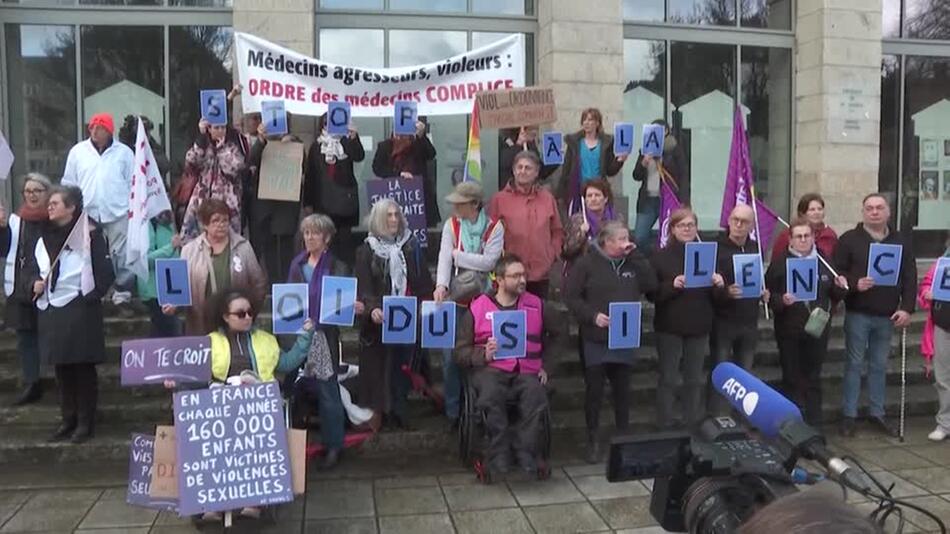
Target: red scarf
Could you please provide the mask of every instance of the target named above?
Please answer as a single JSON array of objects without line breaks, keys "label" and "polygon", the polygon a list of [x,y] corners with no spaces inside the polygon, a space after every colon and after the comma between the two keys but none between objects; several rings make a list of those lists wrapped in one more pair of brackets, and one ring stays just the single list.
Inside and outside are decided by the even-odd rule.
[{"label": "red scarf", "polygon": [[36,208],[30,208],[25,204],[20,207],[17,213],[22,220],[31,222],[44,221],[48,220],[48,211],[47,206],[40,206]]}]

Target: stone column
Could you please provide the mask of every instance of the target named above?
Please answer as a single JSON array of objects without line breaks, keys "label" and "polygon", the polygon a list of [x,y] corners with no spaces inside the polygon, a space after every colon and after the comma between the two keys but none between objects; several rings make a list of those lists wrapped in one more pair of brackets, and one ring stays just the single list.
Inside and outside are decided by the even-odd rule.
[{"label": "stone column", "polygon": [[881,48],[881,3],[864,0],[799,0],[797,14],[796,99],[797,105],[794,198],[812,190],[821,193],[826,199],[827,222],[839,231],[851,227],[860,217],[860,201],[865,194],[878,190]]},{"label": "stone column", "polygon": [[[315,47],[314,12],[314,0],[233,0],[233,29],[237,32],[245,32],[273,42],[307,56],[313,56]],[[312,117],[296,116],[291,118],[291,132],[299,135],[309,142],[315,128],[315,121]],[[237,102],[235,108],[240,111],[241,107]],[[234,76],[236,81],[237,73],[235,68]]]}]

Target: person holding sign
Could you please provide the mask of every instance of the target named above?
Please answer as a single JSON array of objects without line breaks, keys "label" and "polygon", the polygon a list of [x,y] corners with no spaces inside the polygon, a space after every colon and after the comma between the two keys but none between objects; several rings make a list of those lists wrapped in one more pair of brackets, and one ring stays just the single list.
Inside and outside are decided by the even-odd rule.
[{"label": "person holding sign", "polygon": [[[510,463],[509,452],[514,446],[516,460],[522,472],[543,478],[547,473],[546,459],[540,457],[538,447],[541,416],[548,407],[547,396],[543,387],[548,378],[543,365],[543,336],[556,321],[550,321],[554,316],[550,308],[537,296],[527,291],[527,270],[520,258],[512,253],[500,258],[494,270],[498,288],[494,294],[483,294],[473,300],[469,312],[462,315],[457,326],[456,363],[468,372],[468,385],[476,391],[476,407],[486,413],[485,424],[489,442],[486,461],[489,481],[495,475],[508,472]],[[520,311],[526,313],[524,358],[497,359],[500,343],[519,340],[499,340],[493,336],[493,311]],[[509,422],[507,405],[509,399],[514,399],[517,405],[518,417],[516,432],[517,438],[510,443],[508,437]],[[499,328],[504,333],[507,329],[502,324]]]},{"label": "person holding sign", "polygon": [[[613,221],[623,221],[623,215],[614,211],[612,190],[608,181],[601,179],[585,182],[581,188],[581,197],[585,208],[575,213],[569,218],[565,231],[565,235],[562,256],[569,264],[586,253],[588,248],[588,244],[594,242],[599,235],[601,228],[607,223]],[[564,271],[569,272],[569,265]]]},{"label": "person holding sign", "polygon": [[150,337],[154,338],[171,337],[181,335],[181,324],[177,316],[164,314],[158,300],[158,295],[156,281],[156,259],[178,258],[181,245],[181,236],[175,233],[172,212],[167,210],[150,220],[148,224],[149,246],[147,256],[149,271],[149,275],[147,279],[137,278],[137,289],[139,298],[149,310],[151,325]]},{"label": "person holding sign", "polygon": [[548,190],[538,184],[540,161],[534,152],[522,151],[514,159],[514,178],[504,189],[493,196],[489,204],[488,212],[490,216],[504,223],[505,231],[505,252],[518,255],[524,260],[528,278],[528,291],[543,298],[549,294],[549,271],[561,252],[563,239],[563,228],[555,199]]},{"label": "person holding sign", "polygon": [[436,198],[436,189],[435,176],[430,175],[429,170],[430,162],[436,158],[436,150],[427,134],[427,125],[421,116],[415,123],[415,131],[413,135],[393,133],[391,137],[378,143],[372,165],[373,172],[376,177],[384,178],[395,177],[411,178],[415,176],[422,176],[423,182],[423,192],[425,199],[427,226],[431,227],[438,223],[441,219]]},{"label": "person holding sign", "polygon": [[611,349],[608,344],[610,321],[609,308],[610,302],[640,302],[645,294],[657,290],[657,280],[653,267],[630,240],[629,231],[624,223],[610,220],[599,230],[597,239],[574,265],[567,279],[565,302],[580,325],[580,335],[583,345],[583,363],[585,367],[585,415],[587,427],[587,441],[586,460],[590,463],[600,462],[599,422],[605,377],[610,379],[613,402],[616,431],[623,432],[629,428],[629,398],[631,367],[636,353],[636,349]]},{"label": "person holding sign", "polygon": [[198,124],[198,136],[192,148],[186,153],[184,173],[194,176],[196,181],[186,209],[182,226],[182,232],[187,241],[196,238],[200,233],[198,211],[202,203],[211,198],[224,202],[228,206],[230,227],[236,234],[241,232],[242,203],[243,187],[247,166],[238,133],[226,124],[212,125],[203,117]]},{"label": "person holding sign", "polygon": [[[322,467],[328,470],[336,465],[343,448],[344,428],[344,414],[337,376],[339,372],[339,327],[320,323],[323,282],[324,276],[349,276],[349,269],[330,252],[329,247],[335,233],[333,222],[326,214],[312,214],[303,219],[300,224],[300,232],[303,237],[305,249],[292,261],[288,278],[288,283],[307,283],[309,288],[309,316],[315,330],[304,366],[294,387],[316,394],[321,424],[321,439],[327,451]],[[354,305],[355,312],[358,316],[364,312],[362,303],[358,301]]]},{"label": "person holding sign", "polygon": [[346,125],[346,135],[334,135],[329,133],[327,127],[327,113],[319,118],[318,129],[320,134],[310,146],[306,163],[303,198],[304,209],[328,215],[332,220],[337,230],[336,236],[333,241],[334,250],[343,261],[351,263],[354,259],[356,245],[352,236],[352,228],[359,224],[359,196],[354,164],[364,161],[365,155],[364,147],[354,126],[349,121]]},{"label": "person holding sign", "polygon": [[782,371],[782,385],[785,395],[801,408],[806,422],[811,425],[820,425],[822,412],[821,370],[827,351],[830,327],[828,327],[830,312],[847,293],[844,277],[837,277],[824,265],[818,262],[817,299],[809,302],[799,302],[787,288],[787,259],[815,257],[818,253],[814,229],[809,220],[801,217],[791,222],[791,241],[782,259],[773,259],[766,274],[766,286],[769,291],[769,306],[774,312],[774,330]]},{"label": "person holding sign", "polygon": [[663,155],[658,159],[641,152],[637,159],[632,175],[633,179],[640,183],[636,208],[637,215],[634,232],[634,239],[640,249],[646,253],[652,249],[654,240],[650,238],[651,231],[660,214],[660,189],[661,179],[668,180],[681,203],[688,204],[690,200],[690,183],[684,151],[674,136],[665,120],[657,119],[651,124],[663,126],[665,130],[665,136],[663,140]]},{"label": "person holding sign", "polygon": [[922,281],[918,291],[918,303],[923,310],[927,310],[928,314],[921,342],[921,350],[929,366],[933,369],[934,385],[938,395],[939,404],[936,416],[936,427],[927,437],[932,441],[943,441],[950,433],[950,238],[945,253],[930,269]]},{"label": "person holding sign", "polygon": [[371,313],[362,317],[360,332],[360,357],[359,398],[361,403],[383,414],[384,425],[404,429],[408,428],[406,398],[409,388],[408,378],[402,370],[403,365],[409,365],[416,349],[415,345],[386,345],[382,344],[383,296],[415,296],[419,301],[432,299],[433,281],[425,261],[425,254],[409,229],[404,213],[393,199],[381,199],[373,205],[366,220],[368,235],[363,245],[357,250],[355,270],[358,282],[358,298]]},{"label": "person holding sign", "polygon": [[[505,227],[503,223],[489,216],[483,206],[483,192],[480,184],[473,181],[457,183],[453,192],[445,198],[452,205],[454,214],[443,224],[436,276],[436,287],[432,298],[439,304],[449,296],[453,279],[459,279],[460,283],[469,285],[469,279],[483,290],[489,286],[489,274],[504,250]],[[445,410],[451,426],[456,426],[459,415],[459,397],[461,393],[461,385],[458,368],[453,361],[451,349],[443,350],[443,363]],[[469,302],[460,302],[464,306]]]},{"label": "person holding sign", "polygon": [[42,396],[42,383],[40,379],[41,365],[37,327],[37,309],[33,302],[33,289],[22,283],[26,275],[24,268],[26,261],[34,252],[36,243],[48,221],[48,199],[52,185],[47,177],[38,173],[30,173],[23,177],[22,204],[15,214],[8,214],[4,207],[0,205],[0,256],[4,256],[4,293],[6,297],[4,320],[6,327],[16,330],[18,355],[20,359],[24,390],[11,405],[20,406],[38,401]]},{"label": "person holding sign", "polygon": [[[843,388],[841,434],[846,437],[854,436],[863,369],[867,363],[869,410],[870,421],[887,436],[897,437],[897,429],[885,419],[886,368],[894,328],[906,328],[914,311],[917,286],[916,262],[910,242],[904,235],[889,227],[890,207],[886,198],[881,193],[871,193],[864,198],[862,204],[863,222],[841,235],[834,256],[834,264],[841,275],[845,276],[850,289],[845,301],[847,313],[844,324],[847,356]],[[897,271],[897,286],[878,285],[869,273],[875,271],[881,276],[889,275],[879,258],[871,258],[872,244],[900,245],[902,252],[899,266],[886,267],[887,271]]]},{"label": "person holding sign", "polygon": [[614,143],[613,136],[603,131],[603,118],[599,109],[587,108],[581,112],[581,130],[565,137],[566,149],[558,189],[558,198],[570,216],[580,209],[581,187],[585,182],[596,179],[604,179],[619,173],[628,155],[615,156],[614,151]]},{"label": "person holding sign", "polygon": [[[257,256],[247,240],[230,228],[230,209],[223,201],[214,198],[204,201],[198,213],[204,231],[198,238],[185,245],[181,251],[181,258],[188,262],[192,303],[187,312],[186,335],[203,335],[212,329],[215,319],[205,305],[212,297],[229,289],[246,291],[255,303],[261,303],[265,297],[267,278],[257,260]],[[174,307],[165,306],[162,311],[167,314],[176,313]]]},{"label": "person holding sign", "polygon": [[666,247],[656,252],[650,261],[657,274],[658,288],[647,296],[655,303],[654,327],[659,361],[659,384],[657,390],[657,415],[659,428],[669,429],[680,425],[674,418],[673,407],[677,385],[682,382],[682,402],[686,425],[691,426],[704,418],[703,395],[706,382],[703,366],[709,346],[708,339],[713,326],[714,308],[713,289],[725,287],[723,277],[718,273],[711,273],[713,287],[686,288],[685,263],[686,244],[697,240],[697,216],[688,208],[680,208],[670,214],[670,225],[672,237]]},{"label": "person holding sign", "polygon": [[73,443],[83,443],[93,437],[98,393],[96,365],[105,361],[105,341],[102,307],[102,298],[114,281],[115,277],[101,227],[95,225],[83,211],[83,193],[76,186],[60,186],[52,189],[48,203],[49,220],[43,227],[32,254],[28,254],[19,283],[32,295],[38,309],[38,332],[41,361],[54,365],[60,393],[61,424],[49,440],[56,441],[69,440]]},{"label": "person holding sign", "polygon": [[[751,372],[758,339],[759,302],[763,300],[768,303],[768,290],[762,286],[763,274],[759,244],[749,236],[755,225],[755,216],[751,207],[745,204],[737,204],[729,216],[728,222],[729,226],[727,235],[721,236],[718,242],[717,270],[724,279],[724,287],[713,291],[715,299],[715,316],[710,349],[715,363],[730,361]],[[712,388],[709,398],[711,404],[710,411],[720,415],[727,415],[731,411],[727,400]],[[747,254],[758,255],[758,262],[740,272],[740,278],[736,279],[733,257]],[[746,295],[745,288],[751,285],[758,291],[750,298]]]},{"label": "person holding sign", "polygon": [[[816,193],[806,193],[799,200],[796,211],[798,217],[804,217],[812,228],[818,253],[827,260],[831,260],[838,242],[837,233],[829,226],[825,224],[825,202],[822,196]],[[781,232],[776,236],[772,252],[772,261],[783,261],[790,246],[790,230]]]},{"label": "person holding sign", "polygon": [[[537,124],[504,130],[501,151],[499,155],[498,191],[503,190],[513,178],[513,169],[515,156],[522,151],[533,151],[541,160],[541,151],[538,144],[538,135],[539,129]],[[560,165],[543,165],[540,170],[539,181],[543,183],[558,169]]]}]

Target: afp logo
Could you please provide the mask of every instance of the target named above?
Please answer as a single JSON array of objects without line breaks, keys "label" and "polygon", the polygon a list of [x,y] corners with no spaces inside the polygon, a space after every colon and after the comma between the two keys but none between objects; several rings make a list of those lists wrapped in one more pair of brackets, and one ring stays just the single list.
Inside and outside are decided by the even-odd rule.
[{"label": "afp logo", "polygon": [[759,395],[756,391],[747,392],[746,388],[734,378],[730,378],[722,385],[722,390],[725,391],[727,396],[735,401],[741,401],[743,413],[747,416],[751,416],[756,408],[759,400]]}]

